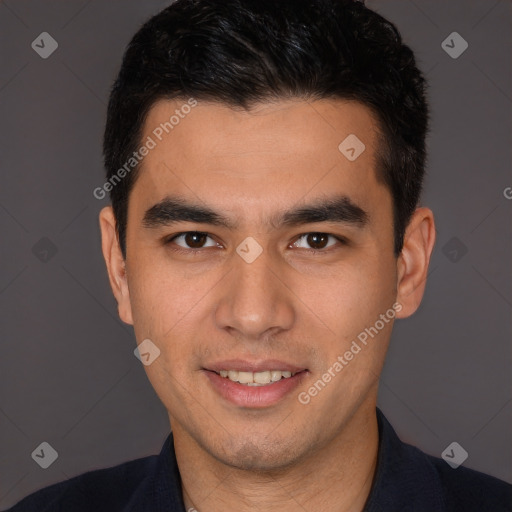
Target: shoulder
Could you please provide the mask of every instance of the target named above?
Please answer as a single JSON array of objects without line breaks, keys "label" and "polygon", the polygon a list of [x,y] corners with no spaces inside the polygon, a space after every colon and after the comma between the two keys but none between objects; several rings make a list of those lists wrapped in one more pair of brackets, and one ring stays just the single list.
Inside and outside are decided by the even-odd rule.
[{"label": "shoulder", "polygon": [[29,495],[6,512],[60,512],[69,511],[78,512],[94,510],[99,511],[106,511],[121,510],[132,500],[134,495],[140,492],[148,483],[154,473],[158,457],[155,455],[134,460],[113,467],[91,471],[44,488]]},{"label": "shoulder", "polygon": [[429,455],[423,454],[435,470],[438,475],[446,505],[447,511],[481,511],[486,510],[496,512],[512,512],[512,485],[501,480],[481,472],[460,466],[453,470],[444,460]]},{"label": "shoulder", "polygon": [[424,496],[437,494],[439,498],[440,509],[447,512],[512,512],[512,485],[499,479],[475,470],[460,466],[453,468],[442,459],[425,453],[416,447],[402,443],[402,448],[408,463],[408,477],[414,480],[417,487]]},{"label": "shoulder", "polygon": [[512,485],[486,474],[460,466],[453,468],[443,459],[429,455],[417,448],[401,441],[381,411],[377,408],[377,415],[379,427],[379,448],[377,468],[373,486],[367,504],[365,512],[434,512],[512,512]]}]

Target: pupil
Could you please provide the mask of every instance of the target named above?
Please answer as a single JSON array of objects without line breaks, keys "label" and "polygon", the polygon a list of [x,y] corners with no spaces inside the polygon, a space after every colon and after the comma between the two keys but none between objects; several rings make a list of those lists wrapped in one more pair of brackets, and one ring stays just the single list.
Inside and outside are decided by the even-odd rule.
[{"label": "pupil", "polygon": [[205,242],[205,239],[206,235],[202,233],[189,233],[185,235],[185,240],[187,245],[192,248],[199,248],[203,246]]},{"label": "pupil", "polygon": [[328,240],[328,236],[324,234],[320,233],[313,233],[308,235],[307,240],[308,244],[312,247],[316,249],[324,248],[327,244]]}]

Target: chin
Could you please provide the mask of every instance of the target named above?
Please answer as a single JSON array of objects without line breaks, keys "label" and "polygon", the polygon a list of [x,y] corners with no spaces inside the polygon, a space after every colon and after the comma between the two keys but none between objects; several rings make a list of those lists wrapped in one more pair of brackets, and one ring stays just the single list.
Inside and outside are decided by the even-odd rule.
[{"label": "chin", "polygon": [[236,469],[255,472],[278,472],[296,464],[298,459],[305,455],[306,447],[303,453],[299,446],[294,446],[292,440],[270,440],[263,438],[259,441],[255,440],[254,437],[249,439],[245,438],[231,438],[229,443],[223,445],[220,453],[212,453],[218,460],[227,465]]}]

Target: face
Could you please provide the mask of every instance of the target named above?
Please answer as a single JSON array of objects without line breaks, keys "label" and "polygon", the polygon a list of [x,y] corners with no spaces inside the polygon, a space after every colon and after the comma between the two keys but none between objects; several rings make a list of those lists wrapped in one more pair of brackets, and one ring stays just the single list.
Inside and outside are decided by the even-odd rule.
[{"label": "face", "polygon": [[[411,272],[410,258],[396,258],[393,252],[392,196],[376,176],[377,127],[369,110],[359,103],[336,100],[305,102],[297,100],[261,105],[246,113],[222,105],[201,102],[188,110],[181,101],[161,101],[154,105],[147,118],[142,141],[153,140],[155,144],[145,157],[129,200],[125,270],[117,272],[111,260],[121,258],[117,244],[108,242],[108,212],[103,212],[104,245],[110,252],[110,275],[122,320],[134,325],[137,344],[148,338],[161,354],[144,368],[153,387],[167,409],[175,436],[188,437],[217,459],[230,466],[251,469],[274,469],[295,463],[332,441],[358,409],[375,407],[377,385],[395,316],[415,308],[401,291]],[[178,110],[182,114],[167,134],[161,127]],[[348,148],[339,144],[352,134]]]}]

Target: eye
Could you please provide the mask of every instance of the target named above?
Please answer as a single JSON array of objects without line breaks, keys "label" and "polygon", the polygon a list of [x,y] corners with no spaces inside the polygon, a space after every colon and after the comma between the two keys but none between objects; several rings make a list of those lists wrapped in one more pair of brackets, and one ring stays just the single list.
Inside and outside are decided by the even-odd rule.
[{"label": "eye", "polygon": [[344,243],[344,240],[331,234],[316,232],[312,233],[307,233],[299,237],[295,242],[291,244],[293,247],[309,249],[316,250],[322,250],[330,247],[336,244],[336,242]]},{"label": "eye", "polygon": [[172,242],[176,245],[185,249],[200,249],[208,247],[214,247],[220,245],[212,239],[207,233],[202,232],[190,231],[192,232],[187,232],[176,235],[169,239],[168,238],[167,244]]}]

